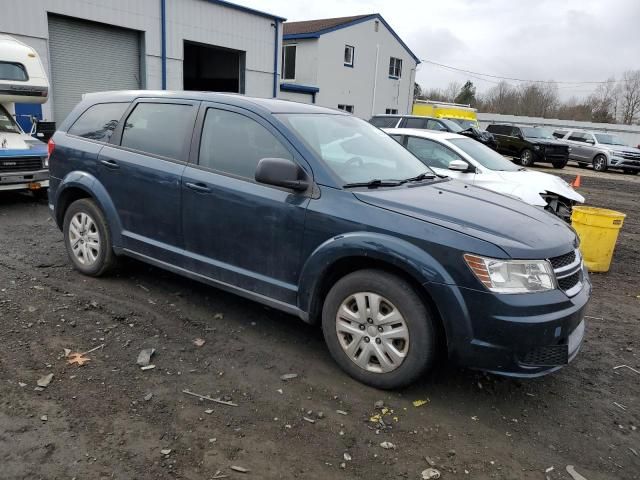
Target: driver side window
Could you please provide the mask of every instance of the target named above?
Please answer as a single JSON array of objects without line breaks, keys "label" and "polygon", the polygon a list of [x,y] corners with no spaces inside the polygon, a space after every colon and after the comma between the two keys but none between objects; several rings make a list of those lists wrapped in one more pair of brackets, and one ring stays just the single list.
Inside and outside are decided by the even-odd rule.
[{"label": "driver side window", "polygon": [[457,160],[463,160],[459,155],[443,145],[428,139],[416,137],[408,137],[407,146],[406,148],[427,166],[437,168],[448,169],[450,161]]}]

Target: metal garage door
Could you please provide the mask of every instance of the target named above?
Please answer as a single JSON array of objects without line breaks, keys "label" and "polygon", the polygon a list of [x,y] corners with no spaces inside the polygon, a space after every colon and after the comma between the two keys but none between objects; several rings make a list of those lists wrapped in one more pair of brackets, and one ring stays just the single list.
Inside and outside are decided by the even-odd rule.
[{"label": "metal garage door", "polygon": [[140,37],[139,32],[103,24],[50,15],[48,20],[49,30],[49,44],[51,65],[54,119],[58,125],[81,99],[82,94],[97,91],[141,88],[140,79]]}]

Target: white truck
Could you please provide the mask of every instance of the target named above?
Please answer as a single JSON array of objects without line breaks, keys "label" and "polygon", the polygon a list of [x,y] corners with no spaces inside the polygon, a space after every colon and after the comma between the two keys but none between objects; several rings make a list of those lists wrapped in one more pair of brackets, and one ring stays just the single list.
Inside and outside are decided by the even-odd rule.
[{"label": "white truck", "polygon": [[33,136],[35,129],[28,133],[24,132],[15,118],[15,103],[45,103],[48,97],[49,83],[43,66],[35,50],[12,37],[0,34],[0,192],[8,190],[30,190],[35,193],[44,194],[49,186],[48,159],[47,145]]}]

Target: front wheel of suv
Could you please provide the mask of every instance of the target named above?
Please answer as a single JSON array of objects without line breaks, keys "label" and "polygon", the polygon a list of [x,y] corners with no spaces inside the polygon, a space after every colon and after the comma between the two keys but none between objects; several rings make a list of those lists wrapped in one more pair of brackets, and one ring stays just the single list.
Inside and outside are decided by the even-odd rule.
[{"label": "front wheel of suv", "polygon": [[63,224],[64,242],[69,257],[75,269],[86,275],[97,277],[103,275],[116,264],[116,258],[112,247],[111,234],[105,216],[93,200],[85,198],[73,202],[68,208],[65,214]]},{"label": "front wheel of suv", "polygon": [[376,388],[391,389],[408,385],[425,373],[432,365],[435,358],[436,336],[431,313],[414,288],[400,277],[378,270],[362,270],[350,274],[339,280],[328,293],[323,305],[322,320],[323,333],[330,352],[337,363],[353,378]]},{"label": "front wheel of suv", "polygon": [[568,161],[566,160],[560,160],[562,161],[558,161],[552,162],[552,164],[553,168],[558,169],[562,169],[566,166]]},{"label": "front wheel of suv", "polygon": [[521,153],[520,157],[520,161],[522,166],[529,167],[533,166],[534,162],[533,153],[530,149],[524,149]]},{"label": "front wheel of suv", "polygon": [[593,167],[595,171],[602,172],[606,172],[608,168],[607,161],[605,155],[599,154],[593,160]]}]

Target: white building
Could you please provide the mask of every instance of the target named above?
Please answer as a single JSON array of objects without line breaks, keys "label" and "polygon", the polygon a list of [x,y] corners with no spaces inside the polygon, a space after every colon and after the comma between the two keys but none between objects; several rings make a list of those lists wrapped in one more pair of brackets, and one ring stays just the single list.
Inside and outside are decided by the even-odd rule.
[{"label": "white building", "polygon": [[49,101],[40,110],[41,105],[16,105],[16,115],[34,114],[60,123],[86,92],[123,89],[172,89],[228,91],[263,97],[274,97],[278,95],[280,50],[283,18],[219,0],[4,0],[5,4],[0,15],[0,33],[8,34],[37,50],[45,67],[52,87]]},{"label": "white building", "polygon": [[284,29],[280,91],[280,97],[348,111],[359,117],[367,119],[374,114],[387,113],[407,114],[411,112],[416,65],[421,62],[379,14],[284,23]]}]

